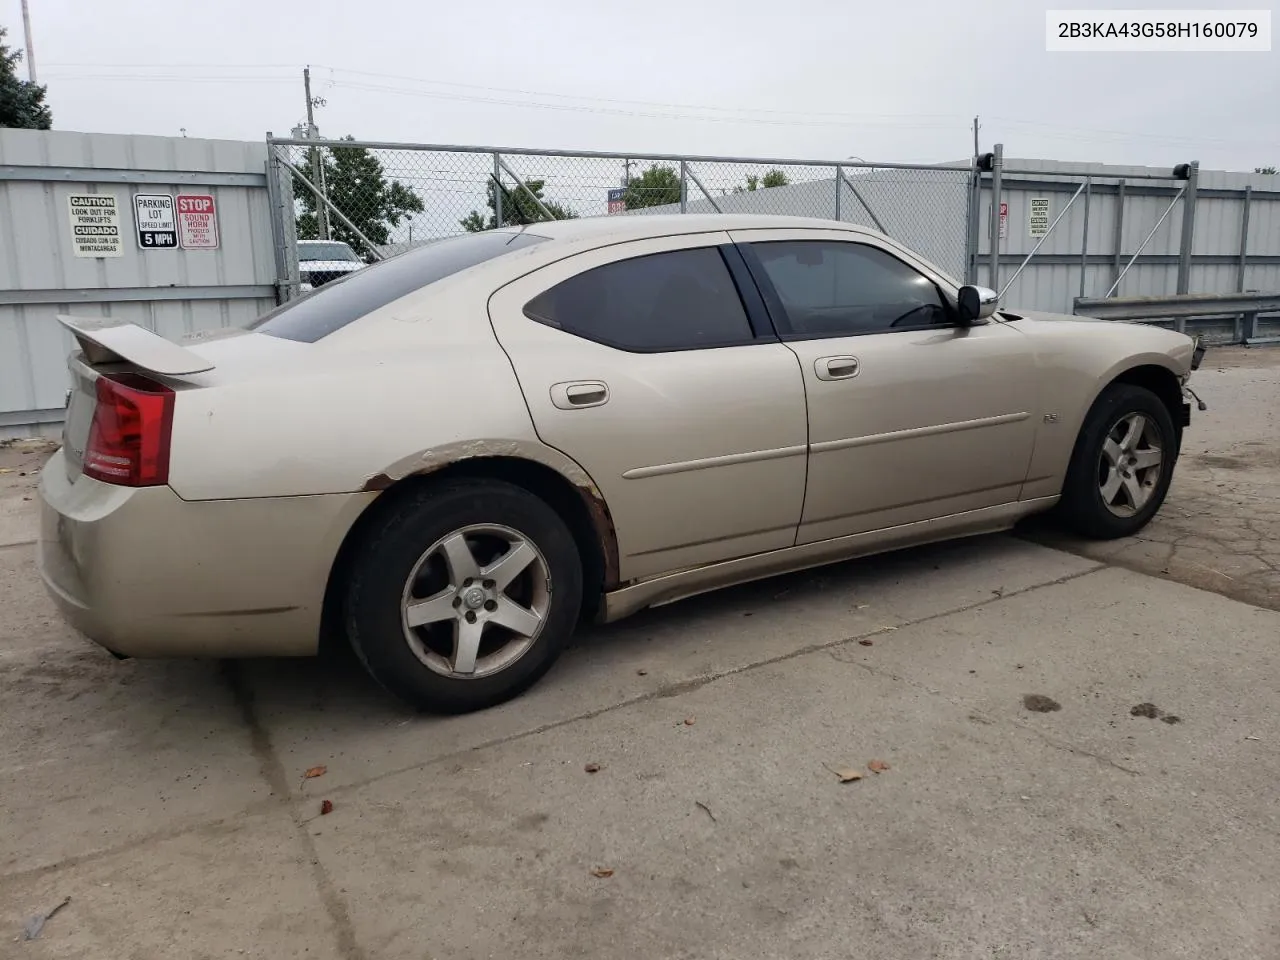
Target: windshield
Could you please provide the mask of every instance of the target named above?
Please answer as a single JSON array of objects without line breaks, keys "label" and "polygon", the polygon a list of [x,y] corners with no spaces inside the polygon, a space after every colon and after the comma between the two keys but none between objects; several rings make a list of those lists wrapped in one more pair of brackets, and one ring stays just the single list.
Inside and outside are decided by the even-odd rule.
[{"label": "windshield", "polygon": [[369,313],[441,279],[502,255],[548,239],[531,233],[495,230],[445,239],[407,252],[360,270],[352,271],[304,296],[290,300],[259,318],[247,328],[271,336],[303,342],[314,342]]},{"label": "windshield", "polygon": [[298,253],[300,261],[338,261],[359,262],[359,258],[347,244],[340,242],[326,242],[322,241],[312,242],[298,242]]}]

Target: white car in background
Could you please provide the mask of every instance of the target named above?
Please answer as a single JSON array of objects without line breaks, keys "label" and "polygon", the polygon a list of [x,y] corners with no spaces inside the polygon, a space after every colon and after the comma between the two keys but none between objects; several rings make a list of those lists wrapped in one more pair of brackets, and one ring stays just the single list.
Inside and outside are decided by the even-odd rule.
[{"label": "white car in background", "polygon": [[367,266],[346,242],[327,240],[299,240],[297,244],[301,290],[306,291],[311,290]]}]

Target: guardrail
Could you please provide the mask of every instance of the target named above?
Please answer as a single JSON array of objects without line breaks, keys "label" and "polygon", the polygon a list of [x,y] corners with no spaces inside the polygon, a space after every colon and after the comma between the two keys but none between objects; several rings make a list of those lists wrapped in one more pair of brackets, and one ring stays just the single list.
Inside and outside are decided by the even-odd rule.
[{"label": "guardrail", "polygon": [[1170,296],[1111,298],[1074,298],[1073,314],[1107,320],[1171,321],[1179,332],[1186,332],[1187,321],[1229,317],[1234,319],[1233,343],[1248,345],[1280,342],[1280,335],[1258,336],[1258,319],[1261,314],[1280,314],[1280,293],[1247,292],[1220,294],[1186,294]]}]

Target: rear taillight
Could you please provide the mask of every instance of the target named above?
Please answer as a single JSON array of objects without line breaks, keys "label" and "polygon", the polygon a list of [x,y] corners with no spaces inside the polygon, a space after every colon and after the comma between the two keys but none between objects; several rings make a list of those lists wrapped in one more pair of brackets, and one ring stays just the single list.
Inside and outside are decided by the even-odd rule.
[{"label": "rear taillight", "polygon": [[169,454],[175,393],[167,387],[135,374],[100,375],[96,382],[97,402],[84,454],[82,470],[85,475],[104,482],[133,487],[163,485],[168,482]]}]

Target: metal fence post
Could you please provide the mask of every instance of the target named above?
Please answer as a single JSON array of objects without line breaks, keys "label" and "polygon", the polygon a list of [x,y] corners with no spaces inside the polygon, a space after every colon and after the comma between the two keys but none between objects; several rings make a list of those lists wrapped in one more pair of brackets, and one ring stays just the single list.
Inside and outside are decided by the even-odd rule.
[{"label": "metal fence post", "polygon": [[834,219],[839,222],[842,218],[841,211],[842,177],[842,167],[838,164],[835,168],[835,180],[834,178],[835,194],[834,206],[835,214]]},{"label": "metal fence post", "polygon": [[292,179],[280,156],[281,147],[272,144],[268,133],[267,158],[268,197],[271,208],[271,219],[277,269],[277,301],[283,302],[293,299],[300,293],[300,276],[297,252],[297,240],[295,206]]},{"label": "metal fence post", "polygon": [[966,237],[966,282],[970,284],[978,283],[980,248],[980,222],[982,179],[982,174],[975,161],[969,186],[967,233]]},{"label": "metal fence post", "polygon": [[1087,256],[1091,190],[1091,177],[1086,177],[1085,184],[1083,215],[1082,242],[1080,260],[1080,273],[1079,296],[1084,298],[1086,291]]},{"label": "metal fence post", "polygon": [[1245,288],[1247,263],[1248,237],[1252,186],[1248,185],[1244,189],[1239,250],[1239,256],[1236,287],[1238,292],[1243,292]]},{"label": "metal fence post", "polygon": [[989,229],[990,238],[989,263],[989,289],[999,290],[1000,220],[1000,199],[1002,183],[1003,157],[1003,145],[998,143],[994,147],[992,165],[991,196],[991,211]]},{"label": "metal fence post", "polygon": [[1190,267],[1194,237],[1194,225],[1199,161],[1192,161],[1189,165],[1189,170],[1182,202],[1182,229],[1176,293],[1181,294],[1189,292]]},{"label": "metal fence post", "polygon": [[1117,284],[1122,272],[1123,248],[1123,230],[1126,194],[1126,183],[1125,179],[1120,179],[1117,185],[1116,204],[1116,214],[1113,229],[1113,282]]},{"label": "metal fence post", "polygon": [[687,213],[687,161],[682,159],[680,162],[680,185],[679,195],[680,213]]},{"label": "metal fence post", "polygon": [[495,151],[493,155],[493,175],[494,183],[493,187],[494,195],[495,226],[499,228],[504,227],[503,210],[503,193],[501,185],[501,179],[502,165],[500,153]]}]

